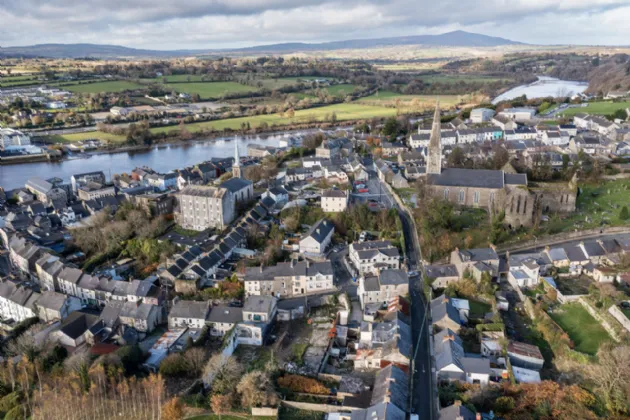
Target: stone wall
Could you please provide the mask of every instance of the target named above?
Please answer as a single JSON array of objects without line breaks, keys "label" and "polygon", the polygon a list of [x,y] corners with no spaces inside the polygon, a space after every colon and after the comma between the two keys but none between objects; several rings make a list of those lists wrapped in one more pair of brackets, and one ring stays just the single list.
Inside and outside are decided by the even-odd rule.
[{"label": "stone wall", "polygon": [[253,407],[252,406],[251,411],[252,416],[266,416],[270,417],[279,415],[278,414],[278,409],[274,408],[264,407],[256,408],[258,407]]},{"label": "stone wall", "polygon": [[583,230],[575,232],[566,232],[541,238],[536,241],[534,240],[524,241],[516,243],[511,243],[503,244],[497,247],[497,252],[501,253],[510,252],[516,252],[535,248],[539,248],[540,251],[546,246],[550,246],[578,239],[586,239],[611,234],[625,234],[630,233],[630,227],[619,226],[600,229],[599,228]]},{"label": "stone wall", "polygon": [[629,332],[630,332],[630,319],[615,305],[614,305],[609,308],[608,312]]},{"label": "stone wall", "polygon": [[615,341],[620,342],[621,340],[617,333],[608,322],[608,321],[603,318],[586,300],[582,298],[578,300],[587,311],[596,319]]},{"label": "stone wall", "polygon": [[348,412],[352,411],[361,410],[358,408],[348,407],[344,407],[337,405],[333,405],[317,403],[312,403],[289,401],[281,401],[281,404],[284,406],[298,409],[303,410],[321,412],[326,413],[330,413],[343,411]]}]

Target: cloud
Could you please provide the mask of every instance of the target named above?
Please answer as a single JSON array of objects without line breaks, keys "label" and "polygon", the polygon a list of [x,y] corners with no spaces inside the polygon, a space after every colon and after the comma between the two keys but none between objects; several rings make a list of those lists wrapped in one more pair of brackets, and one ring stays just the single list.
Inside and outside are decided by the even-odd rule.
[{"label": "cloud", "polygon": [[3,0],[0,4],[0,37],[3,46],[58,42],[67,43],[86,42],[160,49],[213,48],[299,41],[314,42],[358,38],[368,38],[442,32],[446,29],[468,29],[530,43],[549,43],[624,44],[629,34],[625,22],[630,16],[630,7],[626,0],[351,0],[191,0],[184,2],[157,0],[47,0]]}]

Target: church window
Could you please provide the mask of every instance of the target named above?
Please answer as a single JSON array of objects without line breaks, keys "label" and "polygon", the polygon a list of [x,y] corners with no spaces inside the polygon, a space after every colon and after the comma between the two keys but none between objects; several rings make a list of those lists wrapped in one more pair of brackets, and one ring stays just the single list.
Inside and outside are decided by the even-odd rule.
[{"label": "church window", "polygon": [[459,202],[462,203],[464,202],[465,196],[465,192],[464,190],[460,190],[459,193]]},{"label": "church window", "polygon": [[490,194],[490,203],[494,203],[495,195],[494,191],[493,193],[492,191]]},{"label": "church window", "polygon": [[444,189],[444,199],[448,200],[449,196],[449,189],[447,188],[448,189]]},{"label": "church window", "polygon": [[479,203],[480,194],[479,191],[475,191],[473,195],[474,203],[477,204]]},{"label": "church window", "polygon": [[521,197],[519,196],[517,202],[517,206],[516,211],[517,215],[520,211],[521,201]]}]

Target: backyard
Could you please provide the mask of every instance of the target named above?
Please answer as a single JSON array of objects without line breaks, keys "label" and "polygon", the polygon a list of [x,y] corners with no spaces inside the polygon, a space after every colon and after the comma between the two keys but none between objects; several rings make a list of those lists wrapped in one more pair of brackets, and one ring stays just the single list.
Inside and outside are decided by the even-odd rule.
[{"label": "backyard", "polygon": [[600,345],[605,342],[610,340],[610,336],[597,321],[596,319],[591,316],[581,304],[577,303],[571,303],[561,306],[554,310],[550,315],[555,322],[566,332],[574,343],[576,350],[591,355],[595,355]]},{"label": "backyard", "polygon": [[586,295],[589,291],[589,287],[592,283],[589,277],[585,275],[574,277],[561,277],[554,279],[559,291],[565,296],[576,295]]}]

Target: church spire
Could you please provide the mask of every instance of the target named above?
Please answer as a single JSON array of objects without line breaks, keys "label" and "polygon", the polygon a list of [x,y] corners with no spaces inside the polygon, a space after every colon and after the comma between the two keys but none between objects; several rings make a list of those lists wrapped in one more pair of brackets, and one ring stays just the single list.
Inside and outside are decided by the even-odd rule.
[{"label": "church spire", "polygon": [[441,146],[441,125],[440,114],[439,99],[437,99],[436,106],[432,126],[429,145],[426,174],[441,174],[442,147]]},{"label": "church spire", "polygon": [[239,153],[238,144],[239,140],[237,136],[234,141],[235,141],[234,162],[232,168],[232,174],[234,178],[241,178],[240,158]]}]

